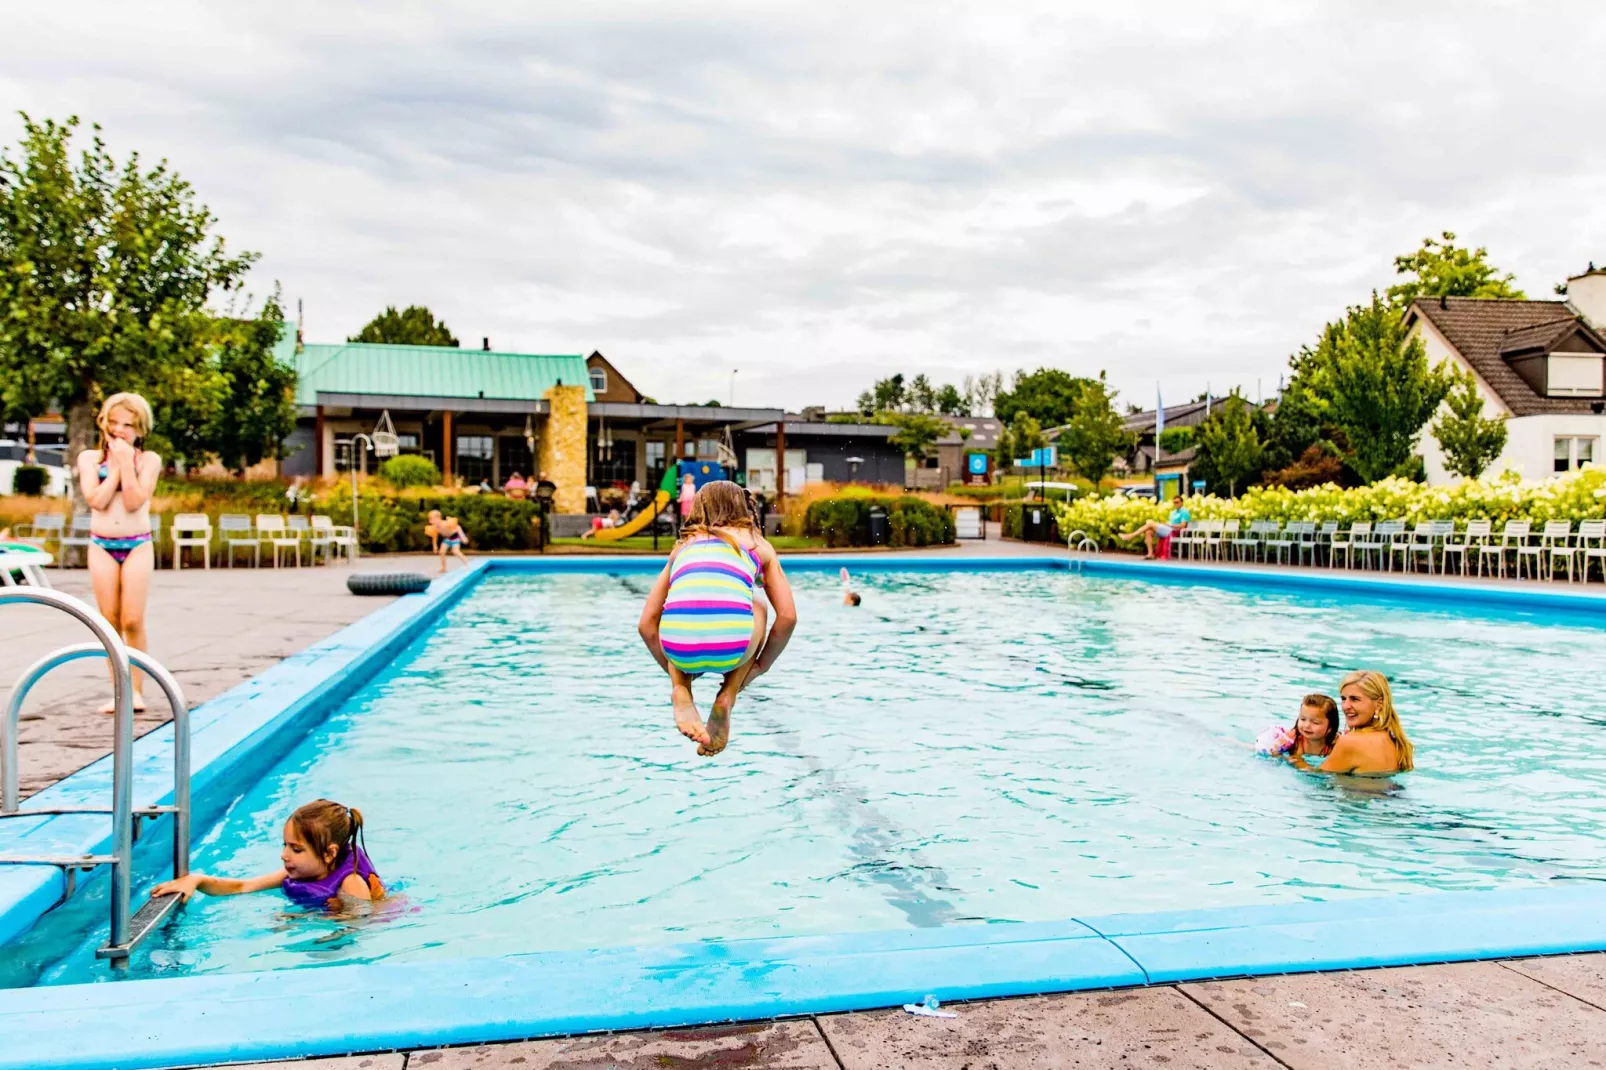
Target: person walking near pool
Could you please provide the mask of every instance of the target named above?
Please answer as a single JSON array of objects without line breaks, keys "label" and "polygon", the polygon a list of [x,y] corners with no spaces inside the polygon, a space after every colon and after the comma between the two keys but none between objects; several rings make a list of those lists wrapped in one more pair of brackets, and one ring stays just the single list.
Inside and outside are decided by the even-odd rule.
[{"label": "person walking near pool", "polygon": [[[134,393],[116,393],[104,401],[97,418],[101,434],[99,449],[82,451],[77,459],[78,484],[92,515],[87,563],[99,612],[115,627],[129,648],[148,650],[144,613],[155,563],[149,505],[163,463],[158,455],[140,448],[153,423],[151,408],[144,398]],[[136,670],[132,673],[134,710],[143,712],[142,675]],[[108,702],[100,712],[112,714],[115,706]]]},{"label": "person walking near pool", "polygon": [[444,574],[447,570],[447,554],[452,553],[467,567],[466,558],[462,551],[462,546],[470,539],[457,517],[443,517],[438,509],[429,511],[427,530],[432,530],[433,536],[438,540],[436,549],[440,563],[440,573]]},{"label": "person walking near pool", "polygon": [[1337,738],[1330,753],[1319,768],[1308,764],[1297,754],[1292,760],[1295,766],[1308,771],[1337,774],[1384,775],[1412,770],[1414,766],[1414,749],[1395,710],[1388,680],[1382,673],[1362,669],[1344,677],[1340,690],[1340,700],[1348,730]]},{"label": "person walking near pool", "polygon": [[1177,530],[1184,528],[1191,520],[1191,515],[1184,505],[1184,499],[1179,495],[1173,499],[1173,508],[1166,523],[1149,520],[1135,530],[1117,535],[1119,539],[1129,542],[1141,536],[1145,542],[1146,550],[1145,559],[1155,559],[1157,541],[1169,538]]},{"label": "person walking near pool", "polygon": [[359,810],[321,798],[297,809],[284,826],[280,870],[246,879],[216,877],[195,873],[158,884],[152,891],[153,898],[176,893],[186,901],[197,891],[212,896],[231,896],[279,888],[295,904],[311,908],[339,911],[347,900],[362,902],[381,900],[386,891],[362,843],[363,818]]},{"label": "person walking near pool", "polygon": [[[775,550],[755,529],[747,493],[730,480],[707,483],[696,495],[669,560],[649,594],[637,629],[651,654],[672,680],[671,698],[677,729],[698,744],[698,755],[715,756],[727,747],[732,709],[739,693],[774,665],[789,640],[797,621],[793,595]],[[705,726],[694,703],[690,682],[708,671],[725,676]],[[769,610],[757,594],[760,586],[769,600]],[[766,622],[772,611],[774,620],[766,638]]]}]

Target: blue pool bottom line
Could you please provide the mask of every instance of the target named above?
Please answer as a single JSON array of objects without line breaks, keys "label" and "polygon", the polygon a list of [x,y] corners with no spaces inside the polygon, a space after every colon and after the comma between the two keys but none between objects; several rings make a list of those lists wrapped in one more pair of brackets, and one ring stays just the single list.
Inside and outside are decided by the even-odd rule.
[{"label": "blue pool bottom line", "polygon": [[1433,894],[1100,917],[1066,921],[780,938],[411,963],[377,964],[0,991],[0,1070],[102,1070],[319,1056],[845,1012],[898,1005],[934,994],[948,1002],[1230,977],[1420,964],[1606,950],[1606,883],[1562,882],[1534,889]]}]

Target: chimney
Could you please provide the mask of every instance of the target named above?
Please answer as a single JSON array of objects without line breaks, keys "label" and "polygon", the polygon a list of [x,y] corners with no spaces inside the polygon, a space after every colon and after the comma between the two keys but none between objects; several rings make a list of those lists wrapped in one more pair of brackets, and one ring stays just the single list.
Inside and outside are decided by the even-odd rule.
[{"label": "chimney", "polygon": [[491,351],[490,341],[488,337],[482,337],[482,351]]},{"label": "chimney", "polygon": [[1591,269],[1580,275],[1571,277],[1566,281],[1567,305],[1597,330],[1606,330],[1606,269],[1596,269],[1591,264]]}]

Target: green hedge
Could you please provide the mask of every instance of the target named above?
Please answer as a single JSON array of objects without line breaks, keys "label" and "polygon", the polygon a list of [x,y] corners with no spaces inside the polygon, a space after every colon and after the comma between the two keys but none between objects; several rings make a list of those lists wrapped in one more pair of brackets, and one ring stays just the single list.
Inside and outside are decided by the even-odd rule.
[{"label": "green hedge", "polygon": [[[429,510],[438,509],[445,515],[458,517],[469,536],[468,550],[525,550],[536,548],[538,506],[535,502],[485,494],[444,495],[440,494],[383,494],[367,486],[359,491],[359,530],[362,551],[376,553],[430,550],[430,540],[423,530]],[[337,524],[350,524],[351,496],[348,487],[341,487],[315,502],[315,512],[331,514]]]},{"label": "green hedge", "polygon": [[187,511],[207,512],[216,515],[222,513],[283,513],[287,511],[311,511],[306,509],[289,510],[290,504],[286,496],[288,482],[274,480],[196,479],[163,477],[159,480],[154,496],[178,498],[198,497],[205,502],[201,508]]},{"label": "green hedge", "polygon": [[31,465],[21,465],[14,471],[12,494],[34,498],[42,495],[47,482],[47,470],[43,467]]},{"label": "green hedge", "polygon": [[824,499],[809,504],[804,520],[804,534],[824,538],[828,547],[871,546],[869,516],[870,507],[878,505],[887,509],[890,545],[894,548],[954,543],[954,521],[948,511],[913,496],[856,495]]},{"label": "green hedge", "polygon": [[439,486],[442,482],[442,474],[434,462],[420,455],[402,454],[386,460],[378,469],[378,477],[398,488]]}]

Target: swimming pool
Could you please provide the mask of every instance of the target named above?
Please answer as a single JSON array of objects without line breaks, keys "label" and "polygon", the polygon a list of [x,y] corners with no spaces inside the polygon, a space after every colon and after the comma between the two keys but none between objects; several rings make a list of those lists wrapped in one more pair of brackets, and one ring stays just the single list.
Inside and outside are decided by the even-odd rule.
[{"label": "swimming pool", "polygon": [[[1371,919],[1402,909],[1397,893],[1476,891],[1434,902],[1539,903],[1539,891],[1596,894],[1606,763],[1591,686],[1606,647],[1602,616],[1519,601],[1466,608],[1391,589],[1240,588],[1174,571],[1161,582],[1046,566],[987,571],[885,562],[858,577],[866,605],[846,609],[823,560],[795,571],[802,625],[780,666],[738,705],[731,750],[709,762],[673,731],[664,682],[633,633],[651,566],[593,565],[591,572],[492,571],[261,776],[196,844],[196,869],[238,876],[274,867],[278,828],[293,805],[322,793],[364,809],[371,854],[402,895],[395,908],[357,927],[288,916],[276,896],[197,901],[135,957],[130,977],[174,977],[358,964],[377,969],[525,954],[552,965],[588,948],[638,948],[650,961],[685,960],[687,945],[800,946],[855,950],[1012,942],[1014,975],[1032,985],[1022,948],[1042,940],[1201,929],[1199,921],[1066,923],[1115,915],[1167,916],[1272,917],[1291,924],[1346,915],[1348,898]],[[1240,743],[1357,664],[1389,672],[1422,767],[1393,784],[1332,784],[1253,757]],[[10,983],[68,984],[107,977],[90,950],[103,919],[91,889],[0,953]],[[1111,985],[1164,975],[1131,953],[1086,974]]]}]

